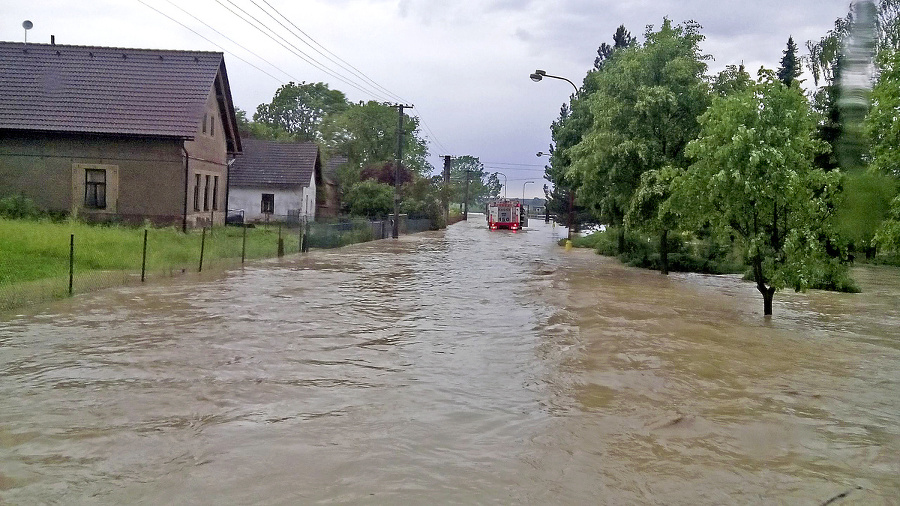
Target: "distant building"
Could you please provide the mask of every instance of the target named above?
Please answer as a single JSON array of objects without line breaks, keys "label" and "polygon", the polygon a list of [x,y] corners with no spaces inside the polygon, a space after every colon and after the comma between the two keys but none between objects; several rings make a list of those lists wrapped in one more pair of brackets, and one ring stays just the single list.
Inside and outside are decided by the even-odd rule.
[{"label": "distant building", "polygon": [[529,216],[543,216],[546,211],[546,200],[539,198],[534,198],[530,199],[525,199],[524,204],[527,208]]},{"label": "distant building", "polygon": [[312,142],[298,143],[284,143],[262,140],[244,139],[243,153],[232,166],[229,193],[229,207],[233,210],[242,210],[245,221],[277,220],[282,221],[315,220],[317,207],[317,190],[322,184],[322,168],[320,152],[317,144]]},{"label": "distant building", "polygon": [[139,222],[146,219],[159,223],[176,223],[187,227],[223,223],[227,206],[228,162],[242,150],[223,55],[217,52],[154,50],[0,42],[0,197],[19,193],[34,200],[37,205],[48,210],[69,211],[89,219]]}]

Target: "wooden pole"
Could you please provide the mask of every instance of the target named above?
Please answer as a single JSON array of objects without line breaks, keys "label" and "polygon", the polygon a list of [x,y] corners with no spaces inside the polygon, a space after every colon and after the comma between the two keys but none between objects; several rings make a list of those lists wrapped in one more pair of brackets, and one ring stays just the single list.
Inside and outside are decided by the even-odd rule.
[{"label": "wooden pole", "polygon": [[143,245],[142,259],[141,278],[141,282],[145,282],[146,264],[147,247],[148,231],[146,228],[144,232]]},{"label": "wooden pole", "polygon": [[69,297],[73,295],[74,264],[74,233],[70,235],[70,245],[69,268],[69,276],[68,291]]}]

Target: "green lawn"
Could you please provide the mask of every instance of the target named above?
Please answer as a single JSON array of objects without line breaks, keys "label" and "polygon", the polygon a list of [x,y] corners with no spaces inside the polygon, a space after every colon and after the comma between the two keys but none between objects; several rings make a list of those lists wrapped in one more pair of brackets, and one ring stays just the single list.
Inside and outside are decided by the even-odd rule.
[{"label": "green lawn", "polygon": [[[120,226],[91,225],[70,221],[60,222],[0,219],[0,286],[69,275],[70,236],[74,233],[74,270],[77,276],[93,271],[141,271],[144,228]],[[193,230],[185,234],[178,229],[170,227],[148,229],[147,272],[175,269],[195,270],[199,268],[202,234],[201,230]],[[204,253],[204,266],[223,259],[239,259],[241,255],[243,229],[234,227],[218,227],[207,232]],[[277,254],[278,230],[275,226],[268,228],[247,228],[246,259],[273,257]],[[297,253],[298,249],[297,232],[284,230],[285,254]]]}]

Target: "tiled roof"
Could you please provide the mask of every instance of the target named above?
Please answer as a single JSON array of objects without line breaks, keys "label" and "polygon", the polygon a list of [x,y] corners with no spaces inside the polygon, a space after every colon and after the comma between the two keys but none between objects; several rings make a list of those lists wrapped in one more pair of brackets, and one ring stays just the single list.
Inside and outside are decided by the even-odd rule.
[{"label": "tiled roof", "polygon": [[214,52],[154,50],[0,42],[0,129],[12,129],[88,133],[164,136],[191,138],[195,135],[206,103],[220,68],[224,71],[223,54]]},{"label": "tiled roof", "polygon": [[317,143],[282,143],[252,139],[242,139],[243,150],[242,155],[236,158],[229,174],[229,185],[234,186],[244,186],[297,185],[308,186],[319,162],[319,151]]}]

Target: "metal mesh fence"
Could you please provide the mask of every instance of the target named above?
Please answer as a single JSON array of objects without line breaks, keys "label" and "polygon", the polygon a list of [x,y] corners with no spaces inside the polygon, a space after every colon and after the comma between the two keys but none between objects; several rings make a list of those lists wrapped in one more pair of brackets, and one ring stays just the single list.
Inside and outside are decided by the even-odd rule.
[{"label": "metal mesh fence", "polygon": [[[136,284],[150,280],[187,275],[195,275],[237,267],[248,261],[297,254],[312,248],[333,248],[392,236],[392,221],[342,220],[328,223],[272,218],[269,222],[191,230],[184,234],[177,228],[141,228],[89,225],[83,223],[15,220],[0,220],[0,312],[42,301],[112,286]],[[405,220],[399,221],[401,235],[432,229],[430,220]]]}]

